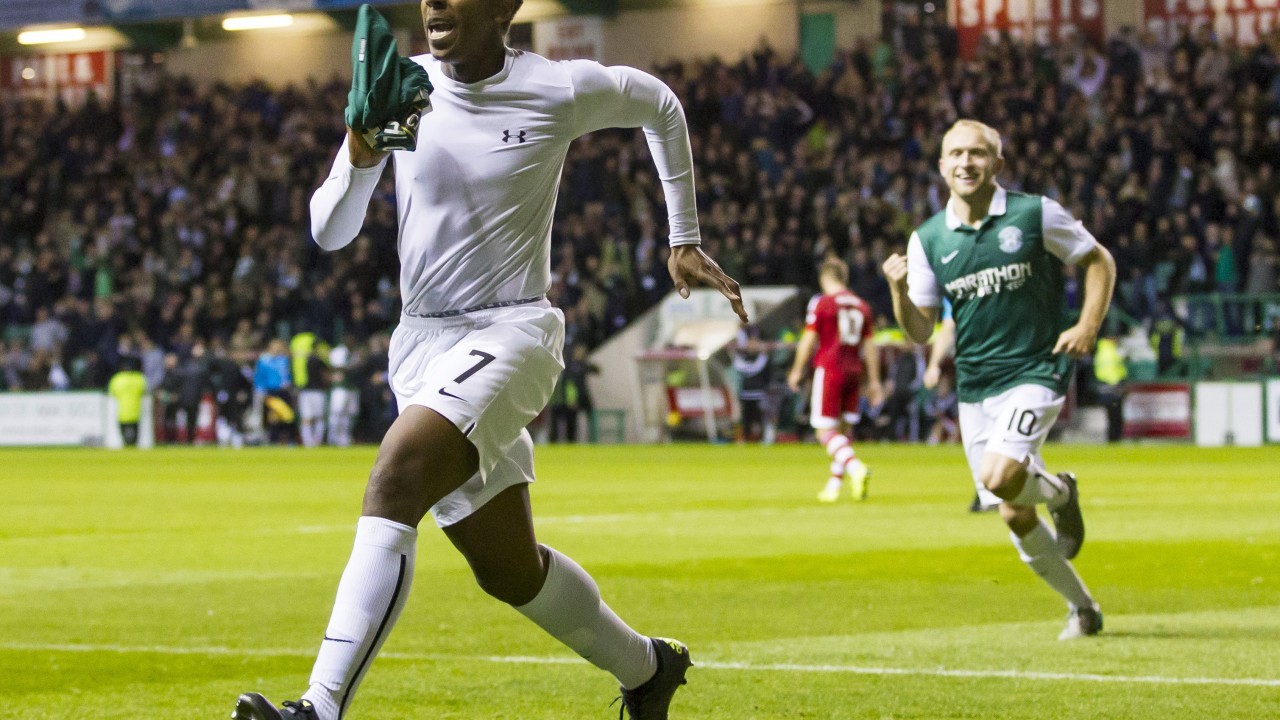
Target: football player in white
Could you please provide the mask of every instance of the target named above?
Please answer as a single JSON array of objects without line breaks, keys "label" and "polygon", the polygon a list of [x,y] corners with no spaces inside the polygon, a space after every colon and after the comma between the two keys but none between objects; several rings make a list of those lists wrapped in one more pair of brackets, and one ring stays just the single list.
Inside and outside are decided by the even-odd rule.
[{"label": "football player in white", "polygon": [[[683,643],[638,635],[606,605],[593,579],[575,561],[535,540],[527,483],[533,481],[533,444],[524,428],[546,404],[562,367],[563,315],[544,298],[550,286],[550,232],[560,175],[571,141],[603,127],[643,127],[665,192],[670,234],[669,270],[677,290],[687,298],[690,284],[701,283],[722,291],[744,323],[747,319],[737,283],[700,249],[691,150],[683,111],[673,91],[645,72],[588,61],[557,62],[506,47],[505,35],[522,0],[421,0],[421,11],[431,53],[414,59],[426,69],[432,84],[431,111],[422,116],[416,150],[394,152],[403,312],[390,349],[390,383],[401,413],[386,435],[369,478],[353,549],[310,680],[302,699],[278,709],[257,693],[241,695],[233,716],[239,720],[338,719],[344,714],[361,679],[396,621],[413,580],[418,523],[428,512],[468,562],[480,586],[620,681],[624,707],[632,719],[666,719],[671,700],[691,663]],[[325,250],[337,250],[355,238],[387,158],[350,129],[327,179],[311,200],[313,236]]]}]

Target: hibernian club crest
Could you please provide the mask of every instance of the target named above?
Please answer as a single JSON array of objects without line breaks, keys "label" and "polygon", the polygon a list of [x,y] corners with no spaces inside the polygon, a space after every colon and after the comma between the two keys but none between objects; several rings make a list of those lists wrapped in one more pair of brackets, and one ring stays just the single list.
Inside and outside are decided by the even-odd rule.
[{"label": "hibernian club crest", "polygon": [[1010,226],[1003,229],[999,232],[998,237],[999,245],[1000,249],[1007,253],[1013,253],[1019,250],[1022,246],[1022,232],[1019,228]]}]

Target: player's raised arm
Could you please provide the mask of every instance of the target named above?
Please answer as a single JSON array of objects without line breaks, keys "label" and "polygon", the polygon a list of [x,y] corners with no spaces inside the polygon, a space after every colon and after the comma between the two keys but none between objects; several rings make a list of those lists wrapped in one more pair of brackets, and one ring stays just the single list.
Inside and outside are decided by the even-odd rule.
[{"label": "player's raised arm", "polygon": [[606,67],[591,61],[575,61],[570,63],[575,93],[575,133],[579,135],[610,127],[643,127],[662,185],[667,207],[672,253],[667,266],[677,290],[683,298],[689,297],[689,284],[697,283],[716,289],[729,299],[735,312],[744,323],[748,321],[738,283],[724,272],[717,263],[700,249],[700,234],[696,206],[692,154],[685,116],[674,92],[653,75],[626,66]]},{"label": "player's raised arm", "polygon": [[891,291],[895,317],[907,338],[919,344],[925,344],[932,334],[941,304],[941,289],[924,250],[918,233],[913,232],[908,243],[906,255],[893,254],[883,263],[883,269]]},{"label": "player's raised arm", "polygon": [[895,318],[909,340],[921,344],[928,342],[937,314],[937,307],[919,308],[909,296],[907,284],[907,259],[896,253],[886,259],[883,268],[890,287]]},{"label": "player's raised arm", "polygon": [[312,196],[310,204],[312,236],[321,248],[331,251],[346,246],[357,236],[363,224],[368,205],[382,172],[388,154],[374,151],[357,132],[348,129],[348,134],[336,156],[328,177]]}]

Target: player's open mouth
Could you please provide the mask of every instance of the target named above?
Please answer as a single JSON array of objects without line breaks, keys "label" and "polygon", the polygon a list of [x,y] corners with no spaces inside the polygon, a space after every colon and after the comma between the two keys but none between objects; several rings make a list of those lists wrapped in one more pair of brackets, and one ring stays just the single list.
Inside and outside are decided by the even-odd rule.
[{"label": "player's open mouth", "polygon": [[427,26],[427,31],[428,39],[435,44],[449,39],[455,34],[456,26],[451,22],[440,20],[431,20]]}]

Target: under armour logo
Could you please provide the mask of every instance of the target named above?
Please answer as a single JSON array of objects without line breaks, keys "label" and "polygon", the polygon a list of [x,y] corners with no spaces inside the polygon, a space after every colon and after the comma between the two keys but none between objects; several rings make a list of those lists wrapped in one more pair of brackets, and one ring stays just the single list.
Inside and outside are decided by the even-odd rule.
[{"label": "under armour logo", "polygon": [[518,143],[523,144],[526,140],[527,130],[521,130],[516,134],[514,136],[510,130],[503,130],[503,143],[509,143],[513,137],[517,139]]}]

